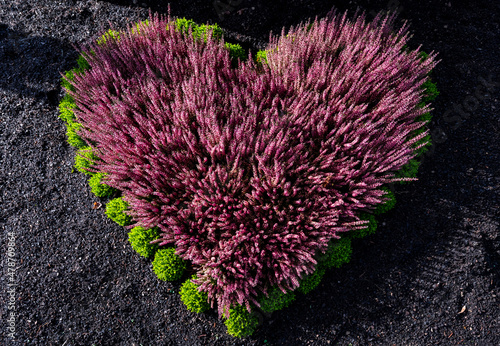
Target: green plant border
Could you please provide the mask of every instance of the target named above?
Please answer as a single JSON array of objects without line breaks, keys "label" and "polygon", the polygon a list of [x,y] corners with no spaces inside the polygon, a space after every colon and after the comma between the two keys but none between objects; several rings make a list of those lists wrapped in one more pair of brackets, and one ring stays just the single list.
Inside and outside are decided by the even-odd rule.
[{"label": "green plant border", "polygon": [[[366,237],[376,232],[377,226],[376,216],[383,214],[394,208],[396,201],[394,193],[387,186],[380,188],[385,191],[385,202],[378,205],[375,210],[359,213],[358,218],[367,221],[366,227],[350,232],[338,239],[330,241],[328,249],[325,253],[316,256],[318,263],[316,271],[302,278],[296,291],[286,293],[275,287],[270,288],[267,296],[261,294],[258,299],[260,307],[252,306],[255,310],[268,314],[288,307],[296,298],[296,293],[307,294],[318,286],[327,270],[340,267],[350,261],[352,250],[352,240]],[[81,125],[76,120],[74,112],[76,105],[74,100],[67,92],[59,104],[60,118],[66,123],[68,143],[76,149],[74,169],[90,176],[89,183],[91,190],[98,198],[109,198],[113,195],[119,195],[120,191],[114,189],[103,183],[106,173],[93,171],[93,166],[97,158],[92,149],[77,133]],[[175,254],[175,248],[163,248],[151,243],[160,237],[158,228],[148,229],[135,227],[128,233],[130,245],[139,255],[152,260],[153,270],[161,280],[175,281],[181,279],[187,264]],[[259,321],[255,313],[249,313],[245,307],[239,305],[230,307],[230,317],[225,322],[229,334],[238,338],[249,336],[258,328]],[[184,282],[179,292],[182,301],[190,311],[200,313],[209,309],[208,294],[198,291],[198,286],[191,281],[197,276],[193,276]],[[194,21],[181,18],[175,20],[176,29],[186,34],[191,32],[193,39],[207,38],[206,34],[210,30],[217,39],[222,38],[222,29],[217,25],[198,25]],[[132,219],[127,212],[128,204],[120,197],[108,200],[106,207],[106,215],[122,227],[132,224]],[[431,145],[431,139],[429,134],[414,145],[429,142],[418,150],[416,157],[408,162],[402,169],[394,174],[398,178],[413,178],[417,175],[422,155]],[[66,72],[61,79],[61,87],[67,91],[75,91],[71,83],[77,74],[82,74],[91,67],[82,53],[78,58],[76,67]],[[248,58],[245,50],[238,44],[224,43],[235,68],[239,61],[244,61]],[[436,84],[430,78],[423,84],[424,96],[419,107],[424,107],[439,95]],[[98,39],[96,44],[103,45],[120,38],[121,32],[109,30]],[[258,50],[253,58],[257,66],[267,63],[267,50]],[[149,25],[148,19],[132,26],[132,33],[140,35],[142,25]],[[416,120],[429,122],[432,118],[431,113],[425,113]],[[421,129],[412,134],[412,138],[426,130]],[[426,60],[428,55],[422,51],[421,58]],[[406,184],[407,180],[399,183]]]}]

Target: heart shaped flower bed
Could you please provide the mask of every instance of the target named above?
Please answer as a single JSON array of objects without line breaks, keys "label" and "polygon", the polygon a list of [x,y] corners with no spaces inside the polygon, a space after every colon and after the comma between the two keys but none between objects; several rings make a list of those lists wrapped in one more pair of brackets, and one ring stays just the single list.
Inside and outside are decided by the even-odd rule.
[{"label": "heart shaped flower bed", "polygon": [[78,68],[67,72],[62,82],[68,93],[60,104],[61,116],[68,124],[68,141],[80,149],[76,159],[76,168],[92,176],[89,182],[94,193],[100,197],[116,195],[107,205],[108,216],[131,229],[129,239],[136,250],[145,257],[154,257],[153,269],[161,280],[179,280],[187,267],[196,274],[181,287],[182,299],[191,311],[201,312],[217,303],[219,315],[228,318],[229,333],[236,336],[251,335],[257,323],[252,311],[272,312],[288,305],[294,298],[294,292],[307,293],[317,285],[326,269],[339,266],[350,259],[350,239],[372,233],[377,225],[373,215],[391,208],[394,203],[393,194],[386,188],[391,182],[414,180],[418,163],[416,159],[430,142],[426,124],[430,118],[427,103],[437,94],[428,76],[435,64],[435,55],[406,49],[408,35],[405,27],[394,33],[391,17],[378,16],[372,23],[365,23],[363,16],[350,20],[344,15],[330,13],[326,19],[301,25],[272,40],[267,49],[248,56],[240,46],[225,43],[218,26],[198,26],[189,21],[154,16],[124,32],[110,31],[94,44],[82,51]]}]

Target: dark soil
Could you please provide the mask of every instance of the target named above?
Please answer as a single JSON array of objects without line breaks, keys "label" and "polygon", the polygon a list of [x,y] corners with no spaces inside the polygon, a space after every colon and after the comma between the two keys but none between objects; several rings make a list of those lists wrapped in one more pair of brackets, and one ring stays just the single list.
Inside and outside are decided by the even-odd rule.
[{"label": "dark soil", "polygon": [[[118,29],[148,17],[148,8],[167,14],[167,1],[129,0],[102,1],[92,0],[0,0],[0,214],[2,262],[0,344],[75,345],[372,345],[500,345],[500,147],[500,63],[500,3],[496,1],[349,1],[337,1],[339,9],[353,13],[358,6],[370,14],[399,5],[400,19],[409,19],[414,35],[410,45],[439,53],[440,62],[433,75],[441,94],[434,103],[433,137],[435,144],[419,171],[420,181],[397,187],[397,208],[382,217],[377,234],[355,242],[352,261],[340,269],[328,272],[317,290],[301,297],[290,307],[274,313],[252,336],[240,341],[230,336],[214,310],[200,315],[189,312],[180,300],[178,292],[181,282],[160,282],[152,272],[150,262],[135,254],[128,242],[126,230],[107,219],[102,208],[93,209],[102,201],[92,195],[83,174],[71,172],[75,150],[66,143],[64,123],[58,118],[58,104],[62,96],[59,73],[72,68],[78,55],[73,45],[86,44],[111,27]],[[276,33],[309,18],[322,17],[330,10],[333,1],[233,1],[234,7],[220,18],[212,1],[172,1],[170,15],[221,25],[226,31],[226,37],[256,47],[267,42],[271,30]],[[9,335],[9,318],[15,331],[13,340]],[[16,271],[7,271],[14,259],[17,264]]]}]

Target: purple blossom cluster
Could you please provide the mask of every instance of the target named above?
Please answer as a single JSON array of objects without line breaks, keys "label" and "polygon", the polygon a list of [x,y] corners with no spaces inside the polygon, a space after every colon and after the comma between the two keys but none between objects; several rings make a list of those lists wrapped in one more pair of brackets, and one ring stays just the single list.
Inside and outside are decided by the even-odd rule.
[{"label": "purple blossom cluster", "polygon": [[325,19],[301,25],[271,40],[267,51],[266,64],[258,65],[250,58],[234,69],[223,40],[195,39],[176,31],[169,18],[154,16],[135,33],[131,31],[102,45],[93,44],[84,51],[91,68],[73,80],[77,122],[83,124],[78,134],[87,141],[98,158],[95,170],[106,173],[105,184],[121,190],[135,223],[129,227],[160,228],[160,245],[173,244],[179,257],[191,262],[196,271],[199,290],[207,292],[212,306],[217,303],[219,314],[227,314],[231,305],[259,306],[256,297],[276,285],[284,292],[296,289],[300,278],[316,270],[315,254],[326,252],[329,241],[364,224],[357,216],[359,211],[372,209],[384,200],[381,186],[395,180],[394,173],[415,156],[418,141],[428,133],[413,134],[426,124],[416,119],[429,110],[419,107],[422,97],[422,85],[436,62],[433,54],[423,61],[417,51],[404,50],[408,37],[406,25],[395,33],[392,28],[393,18],[379,16],[371,23],[366,23],[362,15],[350,20],[344,15],[332,13]]}]

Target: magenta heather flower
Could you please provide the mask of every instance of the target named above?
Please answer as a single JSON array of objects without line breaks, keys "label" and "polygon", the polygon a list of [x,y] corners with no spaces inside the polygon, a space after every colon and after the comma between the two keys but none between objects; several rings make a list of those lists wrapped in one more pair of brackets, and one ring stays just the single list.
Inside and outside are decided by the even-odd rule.
[{"label": "magenta heather flower", "polygon": [[350,21],[346,15],[331,13],[327,18],[290,29],[289,34],[271,40],[264,65],[256,66],[251,58],[234,69],[224,42],[210,37],[195,40],[167,25],[172,20],[155,16],[136,33],[129,32],[100,46],[95,44],[85,51],[91,70],[75,77],[73,97],[76,101],[75,115],[82,126],[78,133],[92,148],[98,158],[96,169],[107,174],[104,183],[121,191],[135,222],[131,227],[160,228],[160,245],[174,244],[177,255],[193,264],[201,290],[207,292],[211,304],[217,303],[219,314],[228,314],[230,305],[242,304],[249,310],[259,294],[277,285],[283,292],[297,289],[299,279],[316,270],[315,254],[326,251],[329,241],[363,224],[356,215],[362,210],[371,209],[384,200],[381,186],[395,180],[394,174],[414,156],[426,131],[415,137],[414,133],[426,124],[416,119],[429,110],[418,106],[422,99],[422,85],[436,62],[433,54],[423,61],[417,52],[403,49],[408,37],[406,27],[393,34],[392,17],[378,17],[368,25],[361,15]]}]

